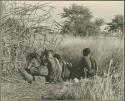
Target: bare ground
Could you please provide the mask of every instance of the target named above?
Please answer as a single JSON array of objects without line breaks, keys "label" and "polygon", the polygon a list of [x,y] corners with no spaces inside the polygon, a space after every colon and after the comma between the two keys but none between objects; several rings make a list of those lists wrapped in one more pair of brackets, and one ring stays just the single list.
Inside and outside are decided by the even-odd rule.
[{"label": "bare ground", "polygon": [[5,82],[1,83],[1,101],[41,101],[41,99],[54,99],[52,100],[56,99],[54,100],[58,99],[58,98],[65,90],[66,86],[63,85],[65,84],[45,84],[45,83],[41,81],[37,82],[33,82],[32,84],[28,84],[27,82],[22,82],[24,81],[19,82],[3,81]]}]

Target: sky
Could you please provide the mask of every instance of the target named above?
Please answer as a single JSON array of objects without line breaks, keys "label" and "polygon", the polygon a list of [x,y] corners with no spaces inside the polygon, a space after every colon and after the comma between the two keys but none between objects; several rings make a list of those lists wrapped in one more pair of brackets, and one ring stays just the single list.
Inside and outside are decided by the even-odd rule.
[{"label": "sky", "polygon": [[[40,2],[38,3],[43,3],[52,2],[48,5],[54,6],[56,9],[54,11],[55,18],[59,20],[60,17],[57,17],[59,16],[55,14],[59,14],[63,12],[63,8],[66,7],[67,7],[71,6],[71,4],[75,3],[79,5],[83,5],[89,7],[90,11],[94,12],[92,13],[94,18],[104,18],[106,22],[111,21],[111,19],[115,16],[113,15],[120,14],[124,15],[124,1],[27,1],[27,3],[34,4]],[[19,1],[19,5],[20,4],[25,1]]]},{"label": "sky", "polygon": [[[105,22],[107,22],[111,21],[111,19],[115,16],[113,15],[120,14],[124,15],[124,1],[53,1],[50,5],[54,6],[56,8],[54,13],[56,19],[59,20],[60,20],[60,19],[59,15],[55,15],[58,14],[59,14],[63,12],[63,8],[66,7],[72,6],[70,5],[74,3],[75,3],[79,5],[83,5],[89,7],[90,11],[92,11],[93,17],[96,18],[104,18]],[[46,3],[46,1],[41,1],[41,3]]]},{"label": "sky", "polygon": [[58,15],[58,13],[62,13],[63,12],[63,8],[65,7],[69,7],[71,4],[75,3],[81,5],[87,6],[92,12],[94,18],[105,18],[103,19],[107,22],[111,21],[111,19],[115,16],[113,15],[120,14],[124,15],[124,2],[122,1],[54,1],[53,4],[57,9],[55,11]]},{"label": "sky", "polygon": [[[62,21],[61,20],[61,18],[59,14],[63,12],[63,8],[65,7],[69,7],[70,6],[74,3],[79,4],[77,5],[82,5],[88,7],[92,13],[94,19],[95,18],[103,18],[105,22],[110,22],[111,20],[114,16],[114,15],[119,14],[125,15],[124,14],[124,1],[27,1],[27,3],[31,4],[35,5],[34,4],[38,3],[38,2],[42,4],[45,3],[50,2],[52,3],[48,4],[55,7],[55,9],[53,13],[53,18],[58,22]],[[20,5],[25,1],[19,1],[18,5],[19,4]]]}]

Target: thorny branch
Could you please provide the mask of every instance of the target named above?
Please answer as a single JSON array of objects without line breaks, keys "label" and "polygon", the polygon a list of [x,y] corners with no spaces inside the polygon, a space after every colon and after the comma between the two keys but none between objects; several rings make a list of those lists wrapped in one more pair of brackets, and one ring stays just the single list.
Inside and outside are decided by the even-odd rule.
[{"label": "thorny branch", "polygon": [[[6,60],[9,64],[7,64],[7,70],[9,66],[11,68],[11,63],[13,63],[13,65],[17,65],[20,64],[16,61],[21,61],[21,64],[25,63],[25,54],[30,50],[34,49],[40,51],[46,48],[48,48],[56,50],[56,46],[60,43],[60,40],[57,34],[60,33],[56,31],[51,29],[53,27],[48,23],[52,22],[54,27],[55,25],[57,30],[60,27],[55,23],[57,23],[56,21],[52,19],[52,15],[51,14],[54,8],[54,7],[49,5],[51,2],[40,4],[40,2],[34,5],[28,4],[25,2],[20,6],[19,7],[18,2],[14,2],[14,0],[12,3],[8,4],[10,6],[6,6],[5,2],[4,5],[5,5],[4,12],[2,18],[1,17],[2,22],[0,25],[0,31],[2,34],[2,38],[3,42],[2,42],[4,46],[2,52],[3,50],[3,57],[2,55],[3,63],[6,64]],[[53,35],[49,34],[50,32],[54,34]],[[22,66],[24,65],[19,65]],[[1,67],[4,68],[6,67]]]}]

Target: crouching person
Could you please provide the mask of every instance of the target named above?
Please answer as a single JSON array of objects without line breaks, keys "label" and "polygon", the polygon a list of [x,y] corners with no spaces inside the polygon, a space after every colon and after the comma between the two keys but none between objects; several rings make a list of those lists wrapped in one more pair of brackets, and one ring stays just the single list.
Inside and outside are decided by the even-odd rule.
[{"label": "crouching person", "polygon": [[24,68],[20,68],[18,69],[20,73],[24,80],[31,84],[34,78],[30,73],[28,73],[27,69]]},{"label": "crouching person", "polygon": [[27,61],[27,66],[24,68],[19,68],[19,71],[22,76],[28,83],[32,83],[32,81],[35,81],[35,76],[41,76],[46,77],[48,74],[48,70],[46,66],[42,66],[40,63],[38,55],[36,52],[35,52],[28,54],[28,55],[26,59]]},{"label": "crouching person", "polygon": [[82,73],[82,77],[85,78],[89,78],[94,76],[95,74],[96,76],[97,68],[97,64],[95,59],[93,59],[95,58],[90,55],[90,49],[89,48],[85,48],[84,50],[83,48],[83,56],[80,62],[80,66]]},{"label": "crouching person", "polygon": [[54,54],[54,57],[58,59],[61,66],[62,70],[61,76],[63,81],[69,80],[71,77],[72,64],[63,60],[59,54]]},{"label": "crouching person", "polygon": [[58,59],[54,57],[54,53],[53,50],[45,50],[45,54],[47,65],[48,72],[48,76],[47,76],[46,80],[51,83],[61,83],[62,81],[61,72],[62,74],[62,68],[60,64]]}]

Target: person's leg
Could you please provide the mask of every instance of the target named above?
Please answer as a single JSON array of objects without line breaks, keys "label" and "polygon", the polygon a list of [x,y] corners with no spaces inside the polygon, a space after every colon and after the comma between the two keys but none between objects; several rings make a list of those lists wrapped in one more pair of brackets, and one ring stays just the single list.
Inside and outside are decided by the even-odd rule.
[{"label": "person's leg", "polygon": [[33,76],[33,81],[35,81],[35,76]]},{"label": "person's leg", "polygon": [[19,70],[21,74],[22,76],[23,74],[23,76],[27,82],[31,84],[33,80],[33,76],[32,75],[28,73],[27,69],[21,68]]}]

